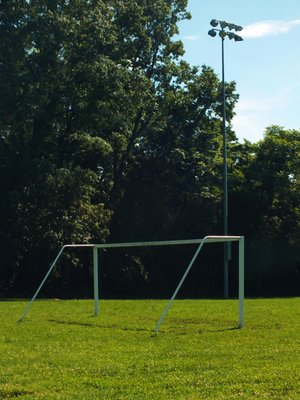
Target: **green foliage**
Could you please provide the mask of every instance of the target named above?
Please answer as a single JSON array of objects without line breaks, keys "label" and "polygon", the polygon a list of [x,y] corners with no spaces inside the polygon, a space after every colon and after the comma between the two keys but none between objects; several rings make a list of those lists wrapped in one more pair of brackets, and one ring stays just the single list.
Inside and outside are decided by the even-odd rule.
[{"label": "green foliage", "polygon": [[259,143],[257,153],[255,165],[253,169],[254,181],[255,188],[261,195],[261,202],[264,209],[264,213],[269,213],[263,217],[270,220],[265,223],[269,225],[268,234],[272,237],[284,234],[285,240],[289,240],[293,241],[297,238],[293,235],[299,235],[299,206],[300,172],[300,165],[299,161],[300,149],[300,132],[293,130],[285,130],[281,127],[271,126],[266,131],[264,140]]},{"label": "green foliage", "polygon": [[[186,237],[186,235],[203,235],[216,232],[218,228],[221,199],[222,177],[222,144],[220,110],[220,83],[215,73],[209,68],[204,66],[200,72],[185,65],[178,65],[177,72],[179,78],[183,79],[178,86],[176,81],[164,87],[164,93],[159,110],[161,116],[159,125],[146,129],[146,134],[137,144],[135,151],[135,161],[129,175],[127,190],[122,203],[116,213],[115,218],[119,221],[124,219],[124,225],[131,224],[136,224],[134,231],[142,235],[142,231],[146,228],[149,235],[153,238],[157,233],[157,229],[162,230],[163,237]],[[234,84],[228,94],[232,102],[231,108],[235,102]],[[133,217],[138,213],[144,215],[144,219]],[[200,211],[196,219],[194,213],[196,208]],[[164,229],[158,228],[159,223]],[[145,216],[151,214],[151,219]]]},{"label": "green foliage", "polygon": [[0,45],[0,109],[1,113],[0,174],[4,195],[1,200],[1,233],[3,249],[8,249],[2,261],[2,272],[7,271],[3,276],[14,284],[22,269],[26,273],[39,268],[41,257],[47,249],[57,249],[61,244],[69,241],[73,242],[102,241],[107,235],[111,212],[124,192],[123,181],[135,142],[141,135],[142,127],[149,124],[155,107],[154,82],[158,75],[157,66],[181,53],[180,46],[171,45],[171,37],[177,32],[176,21],[189,16],[185,11],[186,1],[127,2],[119,1],[33,1],[5,2],[1,3],[0,32],[4,39]]},{"label": "green foliage", "polygon": [[266,129],[264,139],[254,145],[245,142],[244,149],[239,149],[236,155],[236,162],[239,169],[232,174],[229,179],[233,179],[231,195],[232,195],[233,221],[236,232],[243,230],[248,240],[249,247],[248,260],[252,266],[249,277],[250,291],[254,288],[257,294],[263,287],[268,288],[270,294],[280,293],[285,294],[297,293],[300,276],[300,260],[299,256],[300,244],[299,184],[300,170],[299,166],[300,142],[300,132],[295,130],[287,130],[277,126],[271,126]]},{"label": "green foliage", "polygon": [[[63,243],[111,240],[130,240],[196,237],[222,233],[222,145],[221,125],[222,109],[222,85],[216,73],[208,66],[194,67],[185,62],[183,44],[176,39],[179,20],[191,18],[186,9],[188,0],[90,0],[16,0],[0,2],[0,172],[0,248],[1,256],[0,297],[3,287],[12,294],[22,293],[28,282],[38,278]],[[252,247],[264,238],[261,259],[265,260],[267,274],[276,270],[278,283],[286,272],[277,265],[283,263],[274,249],[283,243],[289,271],[285,290],[293,281],[295,289],[300,278],[298,253],[300,225],[299,202],[299,131],[288,131],[278,127],[268,127],[264,140],[255,145],[238,143],[231,126],[235,105],[238,100],[234,81],[225,84],[228,143],[230,233],[246,234]],[[111,286],[122,280],[131,288],[149,279],[154,262],[127,254],[110,260]],[[61,269],[59,273],[64,281],[69,281],[72,274]],[[79,258],[74,256],[72,266],[80,266]]]},{"label": "green foliage", "polygon": [[0,375],[0,397],[4,399],[14,398],[27,399],[129,399],[189,399],[218,400],[225,399],[249,399],[298,400],[300,395],[299,356],[299,298],[289,299],[246,300],[246,327],[241,330],[237,329],[237,305],[235,301],[176,301],[156,337],[151,336],[155,325],[165,305],[164,301],[103,301],[99,318],[91,317],[93,305],[91,301],[37,301],[26,320],[21,323],[16,323],[26,306],[25,302],[0,302],[2,321],[0,331],[1,344]]}]

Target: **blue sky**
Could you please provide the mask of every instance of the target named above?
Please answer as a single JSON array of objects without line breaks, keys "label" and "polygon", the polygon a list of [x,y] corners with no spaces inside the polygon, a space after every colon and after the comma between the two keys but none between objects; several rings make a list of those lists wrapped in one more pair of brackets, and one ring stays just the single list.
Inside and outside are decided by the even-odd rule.
[{"label": "blue sky", "polygon": [[241,95],[236,110],[236,116],[233,121],[233,126],[240,141],[245,138],[253,142],[262,139],[265,128],[273,124],[280,125],[287,129],[300,129],[300,0],[210,0],[206,1],[196,0],[189,0],[188,10],[192,13],[192,19],[179,23],[180,34],[179,38],[183,41],[186,53],[183,58],[193,65],[210,65],[221,78],[221,40],[217,35],[214,39],[206,34],[211,28],[210,23],[211,19],[224,20],[245,27],[239,34],[245,39],[241,42],[235,42],[225,38],[225,79],[229,81],[234,80],[237,84],[237,92]]}]

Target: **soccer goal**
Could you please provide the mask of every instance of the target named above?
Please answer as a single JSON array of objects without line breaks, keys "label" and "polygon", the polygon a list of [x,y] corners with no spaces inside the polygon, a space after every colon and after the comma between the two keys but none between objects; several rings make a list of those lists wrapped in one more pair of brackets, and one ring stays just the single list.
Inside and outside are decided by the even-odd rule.
[{"label": "soccer goal", "polygon": [[93,254],[93,271],[94,293],[94,316],[98,316],[99,312],[99,262],[98,253],[99,249],[127,248],[142,247],[168,246],[191,245],[198,245],[196,250],[174,292],[156,325],[154,333],[156,335],[167,313],[189,273],[204,245],[209,243],[232,242],[239,242],[239,255],[238,259],[239,267],[238,290],[238,298],[239,302],[238,311],[238,327],[241,328],[244,326],[244,236],[207,236],[202,239],[178,240],[160,241],[140,242],[118,243],[88,244],[67,244],[62,247],[54,260],[42,281],[26,308],[22,316],[19,321],[23,321],[26,316],[33,303],[62,254],[67,248],[92,248]]}]

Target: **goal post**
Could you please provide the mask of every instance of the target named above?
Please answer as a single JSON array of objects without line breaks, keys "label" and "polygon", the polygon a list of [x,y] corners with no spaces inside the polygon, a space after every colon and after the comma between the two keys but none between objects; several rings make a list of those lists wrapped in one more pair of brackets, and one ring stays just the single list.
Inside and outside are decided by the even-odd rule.
[{"label": "goal post", "polygon": [[99,312],[99,262],[98,249],[104,249],[123,248],[146,247],[185,245],[199,244],[182,277],[175,290],[157,324],[154,333],[155,336],[158,332],[159,328],[185,280],[204,245],[208,243],[229,242],[239,242],[239,251],[238,264],[239,262],[238,294],[239,306],[238,311],[239,315],[238,322],[238,327],[241,328],[244,326],[244,236],[207,236],[202,239],[175,240],[163,241],[136,242],[116,243],[90,244],[67,244],[62,247],[50,267],[38,288],[26,308],[19,321],[19,322],[23,321],[37,296],[63,253],[68,248],[80,248],[85,247],[92,248],[93,254],[93,272],[94,294],[94,316],[98,316]]}]

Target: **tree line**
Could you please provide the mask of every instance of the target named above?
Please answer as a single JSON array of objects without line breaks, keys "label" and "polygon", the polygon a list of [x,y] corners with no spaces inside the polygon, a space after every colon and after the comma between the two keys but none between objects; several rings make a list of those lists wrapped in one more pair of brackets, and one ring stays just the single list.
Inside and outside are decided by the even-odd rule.
[{"label": "tree line", "polygon": [[[185,61],[183,43],[176,39],[179,21],[192,17],[186,10],[188,0],[2,0],[0,6],[0,238],[0,296],[27,296],[39,282],[61,246],[66,243],[89,243],[198,238],[211,234],[222,234],[223,165],[221,124],[222,120],[222,89],[220,80],[212,68],[191,66]],[[299,206],[300,152],[300,131],[271,125],[266,128],[263,140],[257,143],[239,142],[231,125],[238,97],[235,82],[226,82],[226,110],[228,133],[229,233],[246,236],[246,295],[299,295],[300,273],[300,210]],[[168,296],[194,251],[189,248],[152,249],[105,252],[100,255],[102,293],[107,296]],[[66,254],[55,270],[45,290],[45,295],[72,296],[91,296],[91,255],[86,251],[78,250]],[[219,296],[222,292],[222,248],[206,249],[181,294],[187,296]],[[232,296],[236,289],[235,249],[230,271]]]}]

